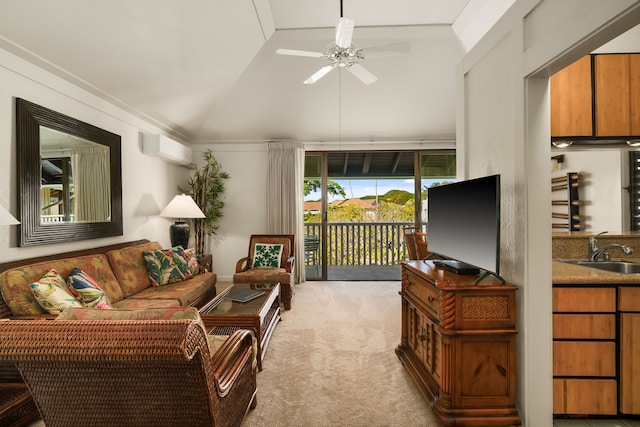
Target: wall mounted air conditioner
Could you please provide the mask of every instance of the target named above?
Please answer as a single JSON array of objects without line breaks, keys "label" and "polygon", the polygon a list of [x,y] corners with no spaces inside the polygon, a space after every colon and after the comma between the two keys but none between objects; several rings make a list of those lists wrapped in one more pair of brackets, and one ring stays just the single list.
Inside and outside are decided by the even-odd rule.
[{"label": "wall mounted air conditioner", "polygon": [[192,151],[189,147],[166,136],[157,134],[143,134],[143,138],[142,143],[143,153],[180,165],[188,165],[192,163]]}]

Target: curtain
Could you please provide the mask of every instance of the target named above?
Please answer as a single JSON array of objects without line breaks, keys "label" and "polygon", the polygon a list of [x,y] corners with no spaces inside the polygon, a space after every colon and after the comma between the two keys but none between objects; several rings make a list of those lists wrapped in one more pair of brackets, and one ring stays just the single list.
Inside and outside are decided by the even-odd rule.
[{"label": "curtain", "polygon": [[74,194],[75,220],[79,222],[110,222],[110,171],[109,147],[101,146],[92,147],[77,147],[72,149],[71,159]]},{"label": "curtain", "polygon": [[271,234],[295,234],[294,254],[295,258],[295,268],[294,277],[295,283],[305,282],[304,260],[303,196],[304,162],[304,144],[292,142],[272,142],[267,144],[268,165],[267,174],[267,232]]}]

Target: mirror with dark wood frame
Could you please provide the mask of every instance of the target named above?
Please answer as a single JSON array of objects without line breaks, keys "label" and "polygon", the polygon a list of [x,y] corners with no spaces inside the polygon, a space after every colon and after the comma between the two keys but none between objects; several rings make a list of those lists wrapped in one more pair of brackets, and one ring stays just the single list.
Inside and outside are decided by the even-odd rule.
[{"label": "mirror with dark wood frame", "polygon": [[20,218],[20,247],[123,235],[122,209],[121,137],[115,134],[28,101],[18,98],[16,102],[16,125]]}]

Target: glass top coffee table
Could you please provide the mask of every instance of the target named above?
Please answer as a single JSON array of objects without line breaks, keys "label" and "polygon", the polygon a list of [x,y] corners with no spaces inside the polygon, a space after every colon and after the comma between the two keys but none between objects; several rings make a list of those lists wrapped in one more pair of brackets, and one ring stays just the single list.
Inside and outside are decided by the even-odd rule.
[{"label": "glass top coffee table", "polygon": [[235,302],[226,297],[239,291],[252,289],[249,284],[234,284],[224,289],[209,303],[202,307],[199,311],[207,332],[214,335],[229,335],[238,329],[247,329],[253,332],[257,342],[257,359],[258,369],[262,371],[262,361],[271,336],[280,318],[280,286],[276,285],[271,289],[263,289],[263,294],[246,302]]}]

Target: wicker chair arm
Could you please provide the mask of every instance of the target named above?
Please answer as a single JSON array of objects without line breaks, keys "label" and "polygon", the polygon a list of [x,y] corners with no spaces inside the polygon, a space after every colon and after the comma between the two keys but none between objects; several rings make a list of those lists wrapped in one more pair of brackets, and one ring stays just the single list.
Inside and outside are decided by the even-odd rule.
[{"label": "wicker chair arm", "polygon": [[235,272],[238,273],[245,271],[249,269],[250,261],[250,257],[247,256],[242,258],[236,263],[236,267]]},{"label": "wicker chair arm", "polygon": [[220,396],[225,396],[233,386],[236,380],[247,363],[256,364],[255,357],[253,354],[252,335],[248,330],[235,330],[215,353],[212,357],[212,362],[216,384]]},{"label": "wicker chair arm", "polygon": [[287,258],[285,267],[287,272],[290,273],[293,271],[294,264],[294,260],[295,260],[294,256],[291,256]]}]

